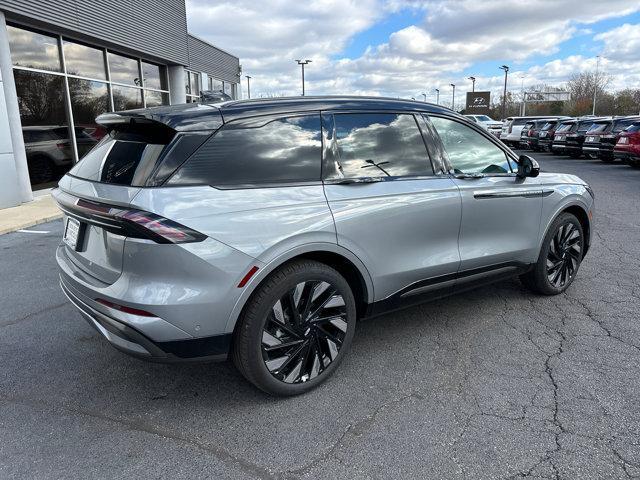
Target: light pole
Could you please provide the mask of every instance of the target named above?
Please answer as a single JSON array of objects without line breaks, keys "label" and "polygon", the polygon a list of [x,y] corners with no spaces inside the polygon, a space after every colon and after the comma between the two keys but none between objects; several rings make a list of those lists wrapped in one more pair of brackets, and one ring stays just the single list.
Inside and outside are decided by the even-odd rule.
[{"label": "light pole", "polygon": [[252,77],[248,75],[245,75],[245,76],[247,80],[247,89],[248,94],[247,96],[249,100],[251,98],[250,93],[250,80]]},{"label": "light pole", "polygon": [[525,114],[525,108],[526,110],[525,101],[524,82],[525,77],[524,75],[520,75],[521,83],[521,94],[522,98],[521,109],[521,115],[524,116]]},{"label": "light pole", "polygon": [[468,77],[468,79],[472,81],[472,92],[475,92],[475,86],[476,78],[472,76]]},{"label": "light pole", "polygon": [[498,68],[503,69],[505,73],[504,86],[503,96],[502,115],[503,120],[506,116],[506,102],[507,84],[507,80],[509,68],[509,66],[505,65],[503,65]]},{"label": "light pole", "polygon": [[437,87],[435,90],[437,96],[436,99],[436,104],[439,105],[439,99],[440,91]]},{"label": "light pole", "polygon": [[451,87],[452,85],[452,110],[455,110],[455,84],[450,84]]},{"label": "light pole", "polygon": [[592,115],[595,115],[596,107],[596,99],[598,84],[598,75],[600,56],[598,55],[597,57],[596,70],[594,82],[593,103],[592,111]]},{"label": "light pole", "polygon": [[296,59],[298,60],[294,60],[301,66],[302,80],[302,96],[306,95],[305,94],[305,78],[304,74],[305,66],[306,65],[312,62],[313,61],[308,59],[302,60]]},{"label": "light pole", "polygon": [[421,93],[421,94],[424,98],[424,102],[426,102],[426,96],[427,98],[426,93]]}]

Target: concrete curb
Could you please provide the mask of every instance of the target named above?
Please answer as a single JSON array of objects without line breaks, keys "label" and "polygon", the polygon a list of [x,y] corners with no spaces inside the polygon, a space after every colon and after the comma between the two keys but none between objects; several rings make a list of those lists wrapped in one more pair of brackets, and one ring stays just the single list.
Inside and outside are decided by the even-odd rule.
[{"label": "concrete curb", "polygon": [[38,218],[13,225],[10,227],[0,228],[0,235],[1,235],[23,229],[33,226],[51,221],[62,218],[63,214],[59,213],[54,215],[43,217]]},{"label": "concrete curb", "polygon": [[0,235],[54,220],[61,218],[63,214],[58,208],[54,200],[48,193],[35,197],[33,201],[21,205],[0,210]]}]

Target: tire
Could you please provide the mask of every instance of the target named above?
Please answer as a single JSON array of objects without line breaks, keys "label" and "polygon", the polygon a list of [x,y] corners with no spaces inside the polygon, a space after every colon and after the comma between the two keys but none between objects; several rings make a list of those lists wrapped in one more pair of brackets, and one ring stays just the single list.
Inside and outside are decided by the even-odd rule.
[{"label": "tire", "polygon": [[557,295],[566,290],[573,281],[579,269],[584,254],[584,233],[580,222],[573,214],[563,213],[554,220],[546,233],[537,262],[532,270],[520,276],[522,283],[533,292],[545,295]]},{"label": "tire", "polygon": [[332,375],[348,351],[354,335],[356,319],[356,306],[354,297],[348,282],[334,269],[322,263],[309,260],[299,260],[284,265],[268,276],[252,295],[244,309],[234,336],[233,359],[237,368],[247,380],[266,393],[279,396],[290,396],[304,393],[316,387]]},{"label": "tire", "polygon": [[579,159],[582,155],[582,153],[580,152],[572,152],[568,155],[572,158],[575,159]]}]

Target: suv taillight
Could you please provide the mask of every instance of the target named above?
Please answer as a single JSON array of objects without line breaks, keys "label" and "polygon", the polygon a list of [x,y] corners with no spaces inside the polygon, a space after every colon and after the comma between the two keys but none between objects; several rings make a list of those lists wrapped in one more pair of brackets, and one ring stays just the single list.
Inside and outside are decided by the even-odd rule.
[{"label": "suv taillight", "polygon": [[110,232],[129,237],[150,239],[158,243],[181,243],[200,242],[207,238],[206,235],[173,221],[152,213],[136,209],[122,207],[78,198],[74,204],[59,202],[60,208],[66,213],[90,224],[97,225]]}]

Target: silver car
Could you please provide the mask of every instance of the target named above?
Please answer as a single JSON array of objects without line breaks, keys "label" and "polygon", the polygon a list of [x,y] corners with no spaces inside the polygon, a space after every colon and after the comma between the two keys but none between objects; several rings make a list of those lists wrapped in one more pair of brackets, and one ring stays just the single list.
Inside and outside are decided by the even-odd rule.
[{"label": "silver car", "polygon": [[110,133],[61,180],[53,195],[65,214],[64,238],[56,253],[62,289],[91,325],[119,350],[148,360],[179,361],[232,358],[243,375],[260,389],[275,395],[296,395],[315,387],[333,373],[348,350],[359,320],[516,275],[534,292],[549,295],[561,293],[571,284],[590,245],[594,196],[587,183],[572,175],[543,173],[531,156],[518,157],[487,131],[450,110],[421,102],[363,97],[300,97],[172,106],[102,115],[98,120]]}]

